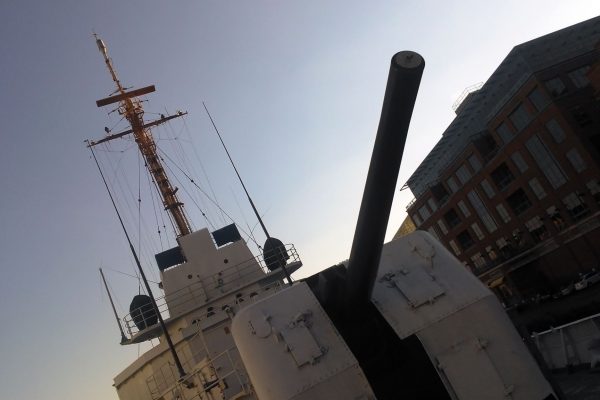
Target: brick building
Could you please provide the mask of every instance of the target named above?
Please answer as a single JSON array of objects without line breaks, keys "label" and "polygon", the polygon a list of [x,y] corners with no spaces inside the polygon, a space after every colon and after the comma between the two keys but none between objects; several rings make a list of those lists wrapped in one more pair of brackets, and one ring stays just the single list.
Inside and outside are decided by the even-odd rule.
[{"label": "brick building", "polygon": [[539,294],[552,292],[578,277],[579,273],[599,266],[600,258],[600,111],[600,16],[514,47],[481,88],[469,94],[456,110],[457,116],[443,134],[441,139],[406,183],[416,197],[406,210],[417,227],[434,235],[508,304]]}]

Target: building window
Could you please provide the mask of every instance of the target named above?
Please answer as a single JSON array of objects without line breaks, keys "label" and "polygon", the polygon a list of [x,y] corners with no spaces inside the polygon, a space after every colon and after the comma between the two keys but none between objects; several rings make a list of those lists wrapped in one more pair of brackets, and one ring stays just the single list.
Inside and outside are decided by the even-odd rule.
[{"label": "building window", "polygon": [[514,180],[514,176],[506,164],[502,162],[493,172],[492,170],[491,176],[495,184],[499,190],[503,190],[505,188]]},{"label": "building window", "polygon": [[505,237],[502,237],[498,239],[497,238],[496,243],[499,249],[501,249],[507,246],[508,246],[508,244]]},{"label": "building window", "polygon": [[570,110],[573,117],[578,124],[579,126],[584,127],[592,123],[593,122],[590,117],[588,113],[582,106],[578,105],[577,105]]},{"label": "building window", "polygon": [[525,225],[529,231],[536,229],[543,225],[543,222],[542,222],[540,217],[539,216],[535,216],[535,217],[526,222]]},{"label": "building window", "polygon": [[545,83],[546,89],[550,92],[553,97],[556,97],[560,95],[566,91],[566,88],[562,80],[558,77],[545,81]]},{"label": "building window", "polygon": [[440,240],[439,236],[438,235],[433,226],[431,226],[428,230],[429,233],[438,240]]},{"label": "building window", "polygon": [[495,207],[498,212],[504,223],[508,223],[511,219],[510,215],[506,209],[503,204],[499,204]]},{"label": "building window", "polygon": [[485,249],[487,254],[489,258],[489,259],[493,261],[493,260],[497,259],[497,255],[495,251],[492,246],[487,246]]},{"label": "building window", "polygon": [[473,246],[474,242],[471,236],[467,230],[465,230],[458,234],[456,239],[457,239],[463,251],[464,251]]},{"label": "building window", "polygon": [[543,199],[547,195],[543,187],[537,178],[534,178],[529,181],[529,185],[534,193],[539,200]]},{"label": "building window", "polygon": [[446,181],[446,182],[452,193],[456,192],[459,188],[455,181],[453,177],[449,177]]},{"label": "building window", "polygon": [[482,165],[477,155],[474,154],[470,156],[468,160],[471,167],[476,174],[482,167]]},{"label": "building window", "polygon": [[518,216],[526,210],[531,207],[531,203],[524,190],[520,188],[516,190],[516,191],[506,198],[508,204],[516,215]]},{"label": "building window", "polygon": [[587,76],[587,72],[591,69],[589,65],[577,69],[570,72],[568,74],[569,79],[573,82],[574,86],[578,88],[582,88],[590,84],[590,82]]},{"label": "building window", "polygon": [[527,164],[523,158],[520,152],[516,151],[511,155],[511,158],[517,167],[520,172],[524,172],[528,169],[528,165]]},{"label": "building window", "polygon": [[566,155],[576,171],[577,172],[581,172],[587,168],[587,167],[583,159],[577,149],[573,148],[567,152]]},{"label": "building window", "polygon": [[463,164],[456,172],[456,174],[459,180],[462,184],[466,184],[472,176],[466,165]]},{"label": "building window", "polygon": [[599,193],[600,193],[600,185],[596,179],[594,179],[587,182],[586,185],[590,193],[590,194],[595,195]]},{"label": "building window", "polygon": [[551,221],[557,230],[562,230],[565,226],[563,217],[562,216],[558,210],[556,206],[552,206],[548,208],[547,207],[546,212]]},{"label": "building window", "polygon": [[522,246],[524,243],[524,238],[521,230],[517,228],[512,231],[512,244],[516,245],[518,247]]},{"label": "building window", "polygon": [[448,232],[448,230],[445,224],[442,220],[438,220],[437,223],[440,228],[440,230],[444,233],[442,234],[447,234]]},{"label": "building window", "polygon": [[576,221],[582,218],[588,214],[589,210],[586,205],[581,199],[579,194],[576,192],[570,194],[563,198],[563,202],[565,205],[571,217]]},{"label": "building window", "polygon": [[503,122],[496,130],[496,132],[505,144],[506,143],[510,142],[514,136],[512,132],[506,123]]},{"label": "building window", "polygon": [[449,243],[456,256],[460,255],[461,253],[460,249],[459,248],[454,240],[450,240]]},{"label": "building window", "polygon": [[533,136],[526,142],[526,146],[539,168],[544,174],[553,188],[556,189],[566,183],[566,178],[553,156],[542,142],[537,136]]},{"label": "building window", "polygon": [[584,127],[592,123],[593,122],[588,113],[582,106],[578,105],[577,105],[570,110],[572,115],[574,119],[578,124],[579,126]]},{"label": "building window", "polygon": [[550,102],[548,98],[546,96],[540,89],[536,87],[533,91],[529,93],[528,98],[534,106],[538,112],[544,109]]},{"label": "building window", "polygon": [[445,203],[449,197],[449,194],[447,190],[442,183],[437,183],[431,187],[431,191],[436,202],[441,205]]},{"label": "building window", "polygon": [[444,218],[446,222],[451,229],[459,224],[460,224],[461,221],[458,215],[454,210],[455,209],[450,209],[444,216]]},{"label": "building window", "polygon": [[420,215],[421,216],[423,221],[425,221],[430,217],[430,213],[426,205],[424,205],[418,210]]},{"label": "building window", "polygon": [[547,237],[547,230],[540,217],[536,216],[525,223],[525,225],[536,242],[539,242],[543,240]]},{"label": "building window", "polygon": [[479,252],[477,253],[471,257],[473,264],[476,268],[481,268],[485,266],[486,264],[485,260]]},{"label": "building window", "polygon": [[530,121],[531,121],[532,117],[529,113],[525,107],[523,103],[521,103],[509,116],[509,118],[513,124],[518,133],[527,126]]},{"label": "building window", "polygon": [[556,143],[560,143],[564,141],[565,139],[565,135],[564,131],[560,125],[555,119],[551,119],[546,123],[546,127],[547,129],[551,134]]},{"label": "building window", "polygon": [[433,198],[429,198],[427,201],[427,203],[433,212],[435,212],[438,208],[436,203],[434,199]]},{"label": "building window", "polygon": [[484,179],[481,183],[481,185],[488,198],[493,198],[495,194],[495,191],[487,180],[488,179]]},{"label": "building window", "polygon": [[471,204],[488,231],[490,233],[494,232],[498,228],[493,218],[489,213],[478,195],[475,191],[470,191],[467,196]]},{"label": "building window", "polygon": [[596,202],[600,203],[600,186],[597,179],[592,179],[586,183],[586,185],[590,194],[592,195]]},{"label": "building window", "polygon": [[473,223],[471,226],[472,229],[478,239],[481,240],[485,238],[485,236],[483,232],[477,223]]},{"label": "building window", "polygon": [[471,214],[468,208],[464,202],[462,200],[458,202],[458,206],[461,211],[465,217],[469,217]]},{"label": "building window", "polygon": [[418,215],[419,214],[414,213],[411,217],[413,221],[417,227],[421,225],[423,221],[421,219]]}]

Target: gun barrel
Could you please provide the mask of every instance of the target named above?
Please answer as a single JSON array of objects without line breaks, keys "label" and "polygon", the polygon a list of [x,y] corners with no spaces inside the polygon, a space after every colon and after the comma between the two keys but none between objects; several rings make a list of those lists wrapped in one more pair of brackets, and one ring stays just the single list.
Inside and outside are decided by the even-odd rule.
[{"label": "gun barrel", "polygon": [[350,306],[363,303],[369,300],[376,277],[401,162],[409,125],[425,64],[424,59],[417,53],[410,51],[402,51],[392,57],[379,125],[366,182],[349,260],[346,284],[346,301]]}]

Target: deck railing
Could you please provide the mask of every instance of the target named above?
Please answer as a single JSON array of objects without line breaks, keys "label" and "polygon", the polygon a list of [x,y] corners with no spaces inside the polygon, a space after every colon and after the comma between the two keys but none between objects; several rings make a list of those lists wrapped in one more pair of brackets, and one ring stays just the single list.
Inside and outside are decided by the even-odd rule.
[{"label": "deck railing", "polygon": [[251,391],[248,379],[244,372],[239,370],[235,361],[239,357],[236,347],[226,350],[212,358],[205,358],[198,363],[192,362],[199,355],[194,355],[191,360],[184,360],[183,367],[188,372],[184,381],[179,379],[178,372],[173,364],[168,362],[157,368],[155,373],[146,379],[146,384],[152,399],[157,400],[163,399],[170,395],[174,398],[189,400],[196,399],[213,399],[208,393],[212,388],[219,386],[223,389],[235,389],[236,395],[243,393],[247,394]]},{"label": "deck railing", "polygon": [[533,333],[531,337],[542,355],[547,365],[551,369],[558,369],[590,363],[596,362],[600,362],[600,313],[538,333]]},{"label": "deck railing", "polygon": [[[253,280],[258,279],[270,272],[267,268],[262,254],[225,269],[211,276],[200,279],[183,288],[168,295],[156,298],[156,303],[161,316],[166,320],[171,317],[190,311],[198,306],[241,287]],[[157,324],[157,317],[154,308],[150,305],[146,305],[139,308],[132,310],[122,318],[124,330],[130,339],[140,332],[139,324],[143,329]],[[289,257],[288,264],[300,262],[300,258],[293,244],[287,244],[285,249]],[[236,303],[244,301],[244,294],[236,294]],[[207,316],[213,315],[217,310],[213,310],[208,307]],[[252,292],[245,295],[256,295]]]}]

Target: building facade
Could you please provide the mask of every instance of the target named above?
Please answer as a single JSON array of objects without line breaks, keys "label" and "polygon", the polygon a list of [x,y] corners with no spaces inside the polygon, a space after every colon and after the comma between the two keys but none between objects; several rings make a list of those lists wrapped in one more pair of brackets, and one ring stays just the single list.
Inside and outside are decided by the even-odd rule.
[{"label": "building facade", "polygon": [[395,240],[408,234],[413,232],[417,229],[414,223],[408,214],[398,230],[395,234],[392,240]]},{"label": "building facade", "polygon": [[522,44],[514,48],[482,87],[468,96],[456,110],[457,116],[444,133],[442,138],[407,182],[416,198],[406,209],[418,229],[426,230],[439,239],[508,305],[542,294],[550,294],[593,268],[598,268],[600,258],[600,108],[600,16]]}]

